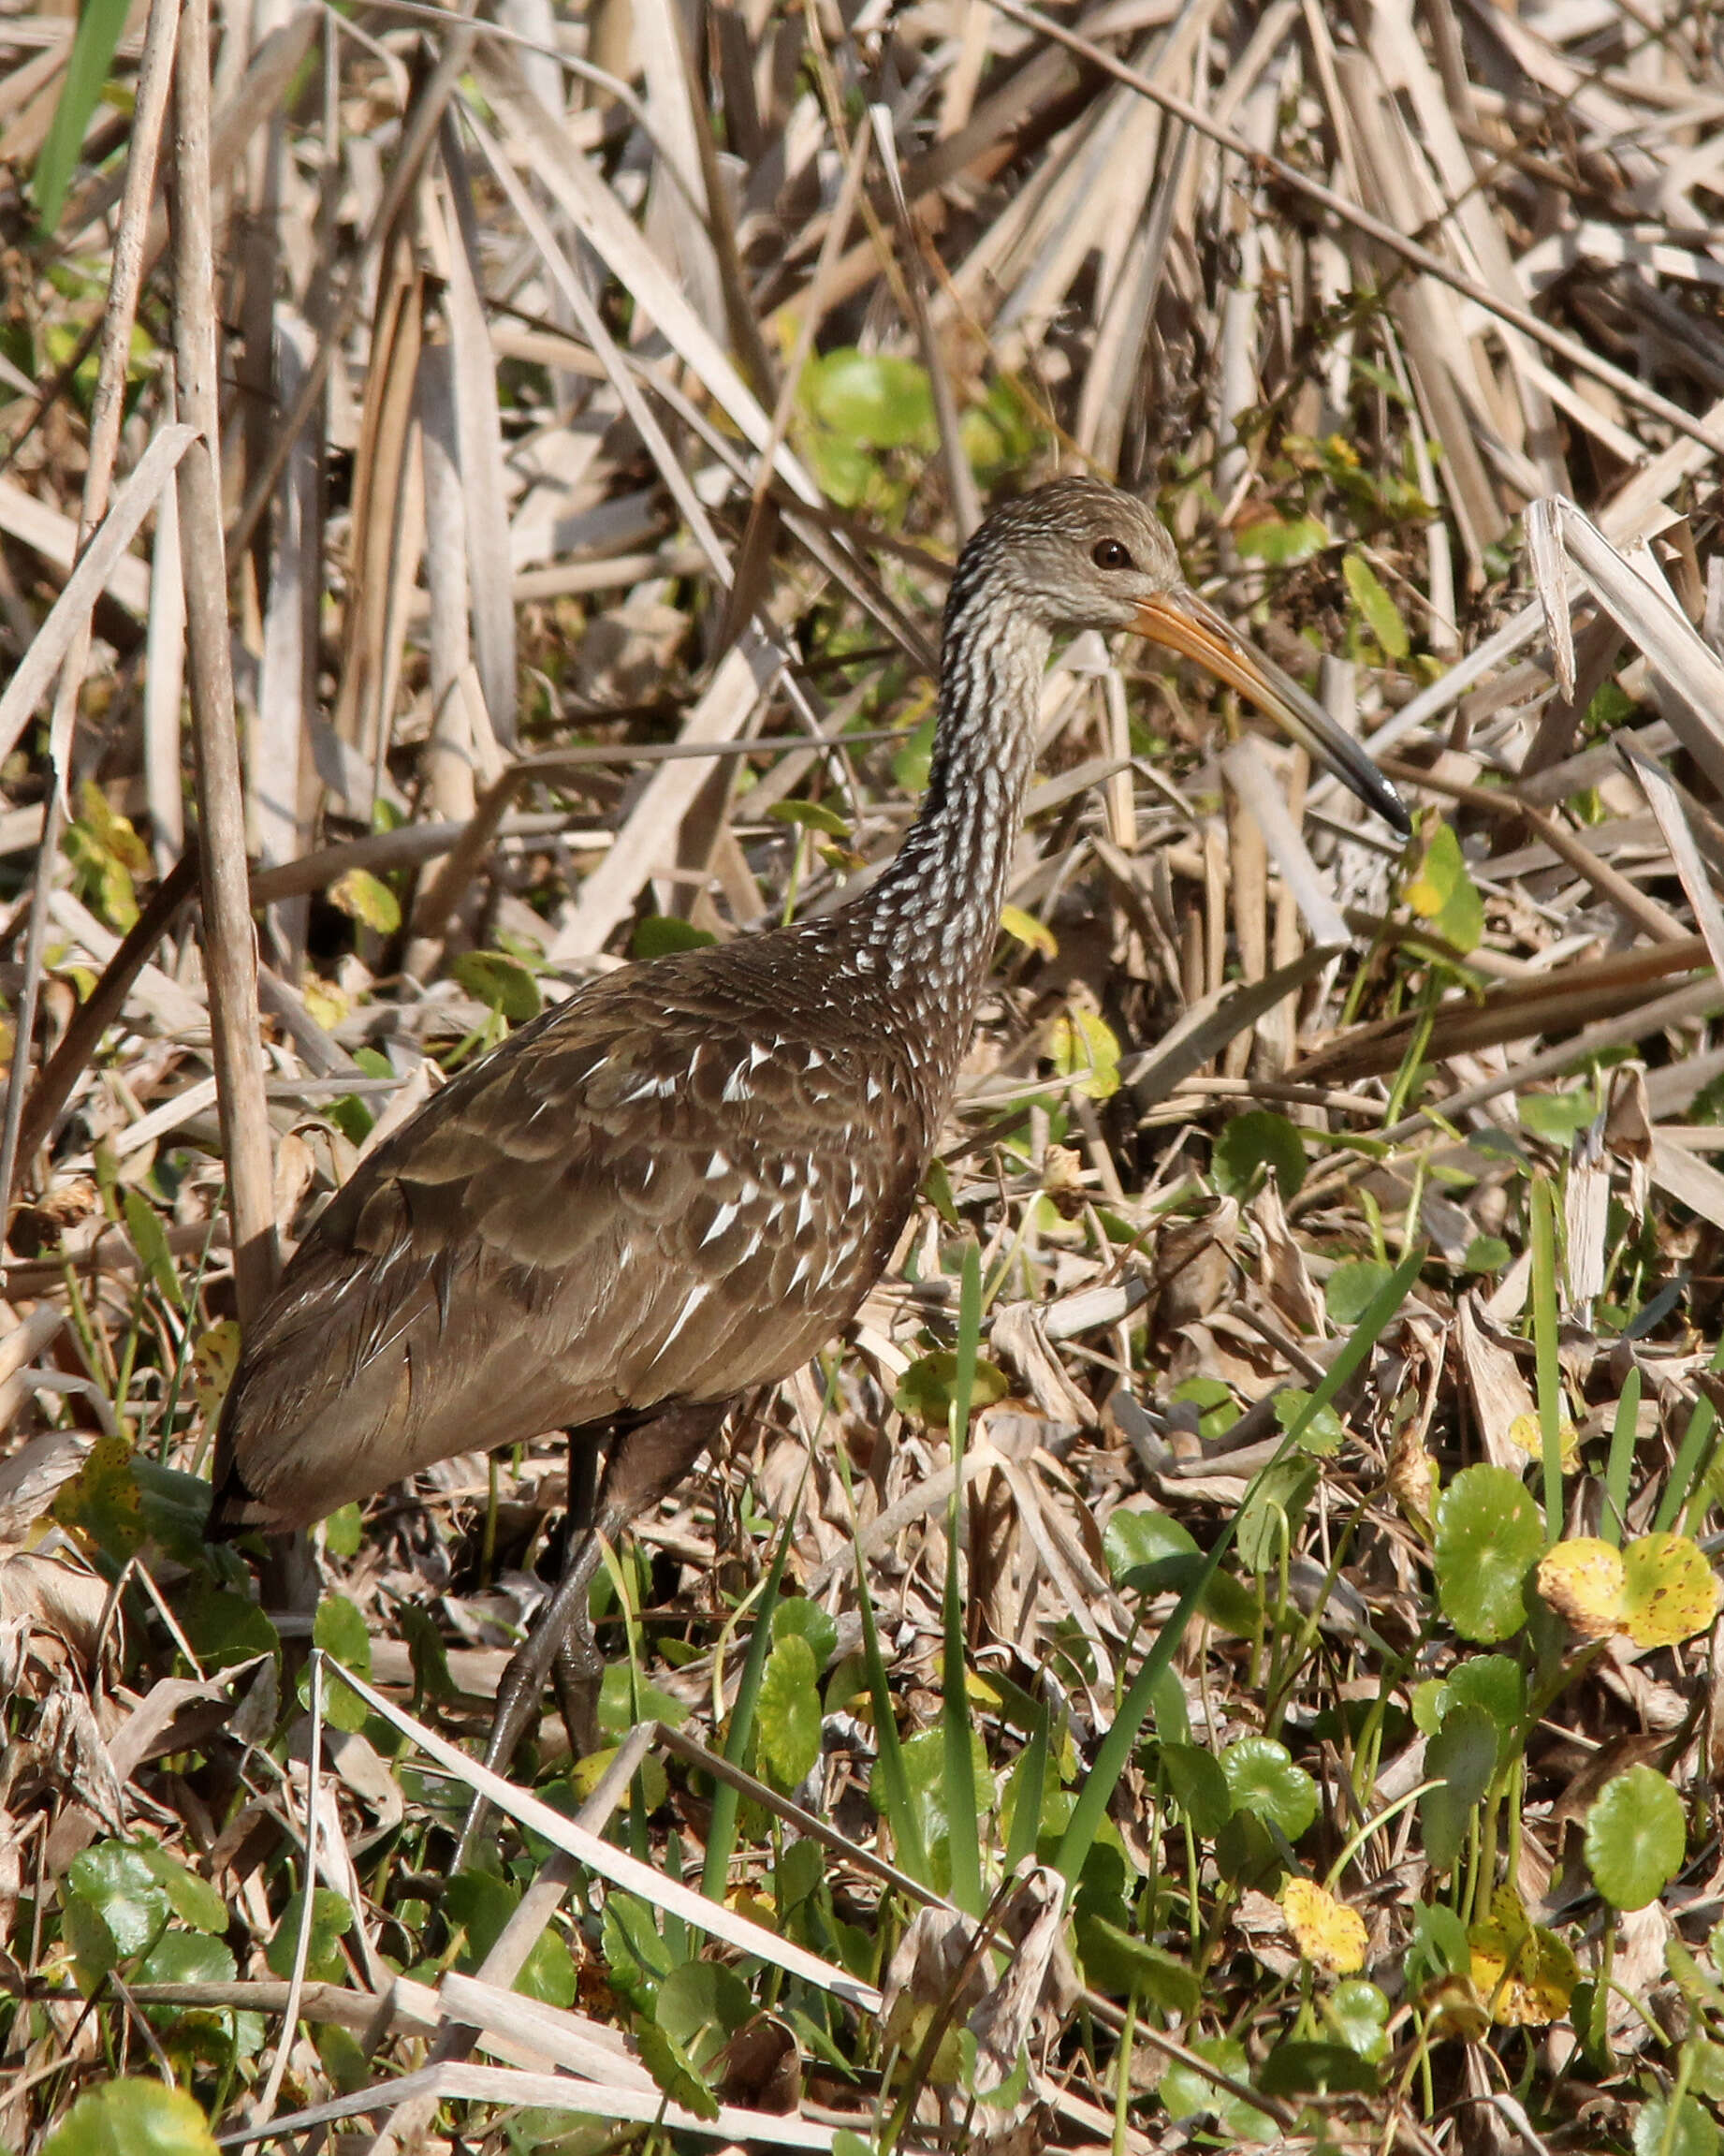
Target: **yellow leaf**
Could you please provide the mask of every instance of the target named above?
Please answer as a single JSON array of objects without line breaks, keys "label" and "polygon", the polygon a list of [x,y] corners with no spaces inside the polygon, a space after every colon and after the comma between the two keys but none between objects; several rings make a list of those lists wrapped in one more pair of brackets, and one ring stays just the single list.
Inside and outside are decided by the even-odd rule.
[{"label": "yellow leaf", "polygon": [[1075,1007],[1050,1025],[1046,1053],[1060,1075],[1074,1080],[1074,1090],[1097,1100],[1108,1098],[1118,1089],[1120,1046],[1111,1028],[1095,1013]]},{"label": "yellow leaf", "polygon": [[1551,1930],[1530,1925],[1514,1890],[1504,1885],[1493,1895],[1491,1918],[1469,1929],[1472,1983],[1495,2021],[1503,2026],[1544,2026],[1565,2015],[1579,1973],[1572,1953]]},{"label": "yellow leaf", "polygon": [[224,1319],[199,1335],[193,1346],[194,1398],[206,1421],[213,1421],[218,1415],[236,1371],[240,1355],[241,1336],[238,1322]]},{"label": "yellow leaf", "polygon": [[1636,1646],[1646,1649],[1674,1644],[1709,1626],[1717,1611],[1717,1581],[1703,1553],[1689,1537],[1672,1533],[1654,1533],[1636,1540],[1623,1552],[1622,1627]]},{"label": "yellow leaf", "polygon": [[1051,931],[1042,922],[1020,907],[1008,904],[1002,908],[1000,920],[1001,929],[1019,942],[1043,956],[1051,959],[1058,955],[1058,943]]},{"label": "yellow leaf", "polygon": [[1709,1626],[1717,1611],[1717,1580],[1702,1551],[1688,1536],[1657,1533],[1635,1540],[1622,1553],[1597,1538],[1577,1538],[1557,1544],[1539,1563],[1538,1583],[1541,1596],[1583,1638],[1594,1640],[1623,1635],[1642,1650],[1673,1645]]},{"label": "yellow leaf", "polygon": [[1490,2025],[1469,1979],[1452,1975],[1427,1987],[1424,2001],[1432,2015],[1432,2031],[1444,2037],[1459,2037],[1471,2043],[1483,2040]]},{"label": "yellow leaf", "polygon": [[1599,1538],[1584,1537],[1559,1542],[1538,1562],[1537,1578],[1540,1594],[1584,1639],[1608,1638],[1621,1627],[1624,1577],[1623,1559],[1616,1548]]},{"label": "yellow leaf", "polygon": [[1396,1432],[1388,1459],[1387,1485],[1405,1517],[1427,1541],[1431,1539],[1435,1503],[1440,1477],[1437,1461],[1424,1448],[1413,1425],[1408,1424]]},{"label": "yellow leaf", "polygon": [[[1534,1459],[1542,1459],[1542,1430],[1540,1418],[1536,1414],[1524,1413],[1514,1416],[1507,1430],[1507,1441]],[[1571,1419],[1559,1418],[1558,1430],[1560,1461],[1566,1471],[1578,1467],[1580,1456],[1578,1430]]]},{"label": "yellow leaf", "polygon": [[1364,1966],[1367,1942],[1366,1927],[1356,1912],[1312,1881],[1293,1877],[1282,1891],[1281,1905],[1287,1927],[1303,1958],[1333,1975],[1354,1974]]},{"label": "yellow leaf", "polygon": [[300,991],[308,1014],[328,1033],[350,1014],[351,1001],[337,985],[309,975]]},{"label": "yellow leaf", "polygon": [[402,918],[400,902],[388,886],[369,872],[356,868],[348,871],[329,887],[328,896],[332,903],[378,933],[387,935],[399,930]]}]

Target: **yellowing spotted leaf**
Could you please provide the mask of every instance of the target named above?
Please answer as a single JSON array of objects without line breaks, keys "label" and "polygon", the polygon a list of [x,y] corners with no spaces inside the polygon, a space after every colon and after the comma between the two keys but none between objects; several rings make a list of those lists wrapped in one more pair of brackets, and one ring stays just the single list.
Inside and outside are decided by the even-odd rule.
[{"label": "yellowing spotted leaf", "polygon": [[1623,1628],[1636,1646],[1646,1648],[1673,1645],[1711,1625],[1717,1609],[1717,1582],[1705,1556],[1689,1537],[1673,1533],[1652,1533],[1629,1544],[1624,1552]]},{"label": "yellowing spotted leaf", "polygon": [[1606,1638],[1620,1629],[1625,1567],[1618,1549],[1599,1538],[1584,1537],[1557,1542],[1538,1563],[1537,1579],[1540,1594],[1584,1639]]},{"label": "yellowing spotted leaf", "polygon": [[[1523,1413],[1513,1417],[1506,1433],[1508,1442],[1532,1459],[1542,1459],[1542,1432],[1541,1421],[1536,1414]],[[1560,1418],[1558,1427],[1560,1460],[1566,1470],[1579,1466],[1579,1439],[1576,1426],[1568,1418]]]},{"label": "yellowing spotted leaf", "polygon": [[1502,2026],[1544,2026],[1566,2014],[1579,1973],[1572,1953],[1552,1931],[1527,1925],[1523,1914],[1518,1926],[1492,1920],[1472,1927],[1468,1934],[1473,1987],[1494,2020]]},{"label": "yellowing spotted leaf", "polygon": [[1490,2026],[1469,1978],[1451,1975],[1427,1988],[1423,2001],[1431,2014],[1433,2032],[1444,2037],[1459,2037],[1469,2042],[1481,2041]]},{"label": "yellowing spotted leaf", "polygon": [[337,985],[310,975],[300,991],[309,1015],[326,1031],[332,1031],[351,1012],[351,1000]]},{"label": "yellowing spotted leaf", "polygon": [[1043,956],[1051,959],[1058,956],[1058,941],[1046,925],[1018,906],[1008,904],[1001,908],[1001,928],[1017,941]]},{"label": "yellowing spotted leaf", "polygon": [[1413,1426],[1408,1425],[1395,1434],[1388,1460],[1387,1485],[1406,1518],[1427,1541],[1431,1538],[1433,1516],[1439,1481],[1438,1463],[1424,1448]]},{"label": "yellowing spotted leaf", "polygon": [[1117,1035],[1099,1015],[1076,1006],[1069,1014],[1055,1019],[1048,1033],[1046,1053],[1060,1075],[1073,1080],[1074,1091],[1098,1100],[1109,1097],[1118,1090],[1120,1048]]},{"label": "yellowing spotted leaf", "polygon": [[1556,1544],[1539,1563],[1538,1583],[1541,1596],[1583,1638],[1594,1640],[1621,1635],[1642,1650],[1672,1645],[1709,1626],[1717,1610],[1717,1582],[1704,1556],[1690,1537],[1657,1533],[1631,1542],[1622,1553],[1597,1538],[1576,1538]]},{"label": "yellowing spotted leaf", "polygon": [[1350,1975],[1364,1967],[1367,1940],[1366,1928],[1358,1914],[1312,1881],[1293,1877],[1287,1884],[1280,1900],[1286,1925],[1303,1958],[1331,1974]]},{"label": "yellowing spotted leaf", "polygon": [[223,1320],[197,1336],[193,1348],[194,1393],[197,1404],[207,1422],[214,1422],[237,1370],[241,1341],[240,1328],[236,1320]]}]

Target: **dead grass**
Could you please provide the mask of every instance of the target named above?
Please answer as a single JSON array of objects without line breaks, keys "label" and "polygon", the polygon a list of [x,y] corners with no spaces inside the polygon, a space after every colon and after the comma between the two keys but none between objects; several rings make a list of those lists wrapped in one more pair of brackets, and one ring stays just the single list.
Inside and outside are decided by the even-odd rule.
[{"label": "dead grass", "polygon": [[[180,15],[0,11],[0,884],[16,1164],[0,1363],[0,2147],[41,2147],[82,2094],[171,2076],[220,2127],[414,2076],[353,2120],[398,2145],[608,2147],[567,2112],[647,2121],[660,2103],[727,2103],[708,2131],[875,2145],[1716,2150],[1724,2027],[1707,1563],[1654,1585],[1687,1628],[1648,1629],[1639,1604],[1565,1628],[1552,1574],[1484,1609],[1530,1506],[1534,1543],[1717,1532],[1724,944],[1724,70],[1712,10],[1566,1],[217,12],[206,68]],[[926,1206],[839,1359],[758,1407],[612,1582],[615,1760],[571,1776],[552,1721],[497,1873],[440,1875],[470,1768],[431,1769],[400,1719],[475,1732],[562,1494],[557,1447],[460,1460],[337,1519],[317,1637],[375,1701],[279,1662],[240,1577],[212,1569],[196,1492],[235,1324],[359,1151],[425,1097],[441,1067],[596,969],[839,896],[897,843],[926,767],[942,564],[989,497],[1062,467],[1151,490],[1196,579],[1369,741],[1423,814],[1406,855],[1192,680],[1074,645],[1049,678],[1042,777],[993,986]],[[1424,1253],[1363,1368],[1288,1452],[1307,1394],[1409,1253]],[[198,268],[197,169],[168,186],[178,16],[178,125],[208,123],[213,278]],[[1289,1879],[1327,1885],[1357,1914],[1361,1947],[1290,1930]],[[750,1723],[730,1856],[714,1752]],[[945,1405],[973,1364],[977,1409],[955,1475]],[[1091,1770],[1118,1775],[1105,1825],[1072,1840]],[[981,1752],[969,1779],[951,1710],[960,1655]],[[1236,1520],[1220,1573],[1169,1630],[1205,1547]]]}]

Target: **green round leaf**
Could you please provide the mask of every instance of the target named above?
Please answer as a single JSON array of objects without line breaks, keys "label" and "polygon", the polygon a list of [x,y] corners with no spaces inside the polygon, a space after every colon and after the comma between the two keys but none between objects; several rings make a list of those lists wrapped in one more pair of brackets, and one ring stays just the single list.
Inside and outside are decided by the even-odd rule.
[{"label": "green round leaf", "polygon": [[170,2090],[154,2080],[124,2078],[81,2095],[45,2146],[44,2156],[217,2156],[217,2146],[203,2110],[184,2090]]},{"label": "green round leaf", "polygon": [[810,411],[837,435],[884,448],[922,446],[931,447],[936,437],[932,396],[927,373],[917,362],[899,356],[840,347],[813,361],[805,372],[801,395]]},{"label": "green round leaf", "polygon": [[1478,1464],[1462,1472],[1440,1496],[1437,1509],[1435,1561],[1439,1603],[1445,1614],[1464,1636],[1489,1643],[1512,1635],[1527,1620],[1524,1582],[1544,1548],[1542,1513],[1517,1476],[1505,1469]]},{"label": "green round leaf", "polygon": [[1197,1835],[1211,1840],[1224,1826],[1234,1809],[1229,1780],[1220,1761],[1205,1748],[1190,1743],[1162,1743],[1160,1757],[1169,1791],[1183,1811]]},{"label": "green round leaf", "polygon": [[1391,1277],[1391,1268],[1372,1259],[1353,1259],[1341,1262],[1335,1269],[1324,1289],[1325,1310],[1331,1324],[1345,1330],[1354,1326]]},{"label": "green round leaf", "polygon": [[1499,1747],[1498,1729],[1487,1710],[1473,1701],[1454,1702],[1427,1746],[1424,1774],[1440,1784],[1424,1794],[1419,1800],[1427,1857],[1435,1871],[1446,1871],[1455,1861],[1465,1844],[1475,1809],[1484,1797],[1497,1766]]},{"label": "green round leaf", "polygon": [[1287,1118],[1266,1110],[1251,1110],[1232,1119],[1216,1141],[1211,1161],[1216,1187],[1225,1195],[1242,1198],[1249,1195],[1263,1178],[1273,1174],[1283,1200],[1291,1200],[1302,1185],[1307,1167],[1304,1139],[1298,1129]]},{"label": "green round leaf", "polygon": [[1503,1759],[1526,1710],[1526,1679],[1520,1665],[1505,1654],[1474,1656],[1454,1666],[1442,1685],[1439,1718],[1446,1715],[1451,1706],[1464,1701],[1478,1705],[1488,1714],[1498,1735],[1498,1757]]},{"label": "green round leaf", "polygon": [[1360,1978],[1340,1982],[1322,2003],[1323,2016],[1337,2038],[1362,2058],[1374,2063],[1385,2056],[1388,2048],[1387,2024],[1392,2005],[1383,1992],[1375,1985]]},{"label": "green round leaf", "polygon": [[1343,577],[1353,603],[1387,659],[1395,661],[1406,659],[1411,647],[1408,630],[1393,597],[1360,553],[1350,549],[1342,559]]},{"label": "green round leaf", "polygon": [[747,1986],[735,1971],[715,1962],[695,1960],[682,1963],[669,1973],[660,1985],[655,2010],[657,2023],[702,2069],[708,2067],[727,2040],[752,2017],[755,2005]]},{"label": "green round leaf", "polygon": [[249,1596],[218,1587],[206,1580],[194,1580],[174,1602],[175,1614],[191,1646],[207,1672],[221,1669],[263,1654],[279,1652],[280,1638],[270,1620]]},{"label": "green round leaf", "polygon": [[1643,2105],[1636,2117],[1633,2133],[1634,2156],[1718,2156],[1719,2137],[1717,2127],[1706,2111],[1690,2096],[1683,2095],[1672,2119],[1671,2098],[1657,2096]]},{"label": "green round leaf", "polygon": [[568,1945],[554,1929],[542,1930],[512,1987],[525,1996],[564,2010],[574,2005],[578,1990],[577,1975]]},{"label": "green round leaf", "polygon": [[1454,829],[1449,822],[1434,819],[1424,858],[1406,885],[1404,895],[1412,911],[1430,922],[1437,933],[1463,954],[1476,948],[1483,929],[1483,902],[1468,870]]},{"label": "green round leaf", "polygon": [[1255,558],[1274,566],[1289,565],[1305,560],[1330,545],[1330,535],[1321,520],[1308,514],[1291,519],[1270,516],[1240,526],[1234,535],[1236,550],[1242,555]]},{"label": "green round leaf", "polygon": [[324,1523],[324,1545],[329,1553],[333,1556],[351,1557],[358,1553],[363,1538],[363,1515],[361,1506],[357,1503],[350,1503],[328,1517]]},{"label": "green round leaf", "polygon": [[775,1643],[763,1673],[756,1709],[756,1724],[762,1755],[781,1782],[793,1788],[808,1775],[819,1755],[821,1724],[817,1663],[810,1639],[791,1632]]},{"label": "green round leaf", "polygon": [[314,1644],[345,1667],[368,1679],[372,1668],[370,1635],[364,1618],[355,1604],[343,1596],[335,1593],[323,1598],[314,1616],[313,1635]]},{"label": "green round leaf", "polygon": [[1599,1101],[1589,1086],[1563,1093],[1521,1093],[1517,1096],[1519,1118],[1523,1125],[1534,1135],[1554,1143],[1565,1145],[1597,1118]]},{"label": "green round leaf", "polygon": [[1266,1737],[1247,1737],[1225,1748],[1220,1762],[1235,1811],[1249,1812],[1274,1824],[1289,1841],[1295,1841],[1314,1821],[1319,1810],[1319,1789],[1310,1775],[1293,1764],[1285,1745]]},{"label": "green round leaf", "polygon": [[62,1920],[63,1944],[72,1953],[78,1983],[86,1995],[93,1993],[105,1977],[124,1959],[100,1911],[80,1895],[66,1893]]},{"label": "green round leaf", "polygon": [[[161,1936],[131,1972],[130,1980],[139,1984],[230,1983],[238,1974],[234,1956],[222,1941],[196,1932],[171,1929]],[[152,2013],[170,2019],[184,2010],[173,2007],[150,2009]]]},{"label": "green round leaf", "polygon": [[1409,1987],[1449,1974],[1468,1974],[1471,1967],[1470,1947],[1465,1925],[1460,1916],[1444,1903],[1416,1903],[1412,1914],[1414,1937],[1406,1958],[1406,1980]]},{"label": "green round leaf", "polygon": [[1118,1997],[1136,1989],[1144,2000],[1185,2019],[1198,2013],[1202,2001],[1202,1986],[1190,1965],[1136,1935],[1112,1917],[1081,1906],[1074,1914],[1074,1929],[1085,1977],[1092,1987]]},{"label": "green round leaf", "polygon": [[1118,1586],[1133,1569],[1156,1563],[1167,1557],[1195,1554],[1198,1545],[1185,1526],[1164,1512],[1117,1507],[1109,1518],[1103,1537],[1103,1552],[1114,1585]]},{"label": "green round leaf", "polygon": [[477,1000],[488,1004],[512,1023],[519,1023],[537,1016],[543,1003],[536,981],[526,966],[504,952],[476,950],[459,954],[450,969],[460,985]]},{"label": "green round leaf", "polygon": [[[894,1401],[899,1412],[939,1430],[947,1427],[957,1379],[958,1357],[953,1351],[938,1350],[919,1357],[910,1365],[899,1381]],[[975,1360],[971,1400],[972,1414],[1005,1399],[1011,1391],[1011,1382],[1002,1369],[980,1356]]]},{"label": "green round leaf", "polygon": [[1320,1470],[1314,1462],[1296,1453],[1267,1467],[1240,1509],[1235,1546],[1243,1565],[1260,1578],[1279,1564],[1296,1542],[1299,1523],[1318,1486]]},{"label": "green round leaf", "polygon": [[[1212,2115],[1229,2139],[1265,2142],[1277,2139],[1279,2130],[1269,2117],[1177,2061],[1163,2075],[1157,2091],[1172,2118],[1176,2120]],[[1249,2083],[1249,2063],[1242,2043],[1231,2038],[1198,2038],[1189,2046],[1193,2052],[1237,2081]]]},{"label": "green round leaf", "polygon": [[198,1931],[217,1935],[226,1932],[231,1917],[227,1903],[210,1883],[189,1870],[158,1846],[147,1842],[140,1845],[139,1853],[165,1894],[176,1915]]},{"label": "green round leaf", "polygon": [[[344,1972],[338,1942],[350,1929],[353,1921],[352,1908],[344,1896],[335,1890],[319,1887],[313,1896],[307,1964],[308,1974],[319,1981],[339,1981]],[[274,1934],[265,1948],[265,1960],[271,1973],[281,1978],[290,1977],[296,1957],[304,1899],[302,1891],[296,1891],[288,1899]],[[449,1881],[445,1899],[446,1915],[453,1927],[461,1921],[455,1910],[458,1890],[470,1874]],[[475,1956],[465,1966],[476,1966],[479,1956]],[[500,1919],[490,1939],[503,1929]]]},{"label": "green round leaf", "polygon": [[1669,1782],[1648,1767],[1637,1766],[1610,1781],[1587,1815],[1585,1840],[1587,1863],[1600,1891],[1616,1909],[1633,1912],[1651,1903],[1681,1867],[1686,1852],[1686,1821],[1681,1799]]},{"label": "green round leaf", "polygon": [[717,940],[713,933],[679,917],[651,915],[639,921],[631,940],[631,956],[637,961],[648,961],[671,953],[703,947],[714,944]]},{"label": "green round leaf", "polygon": [[[1323,1406],[1308,1418],[1296,1442],[1296,1449],[1310,1457],[1331,1457],[1339,1450],[1345,1439],[1344,1426],[1332,1406]],[[1304,1388],[1287,1387],[1274,1394],[1273,1404],[1278,1425],[1284,1430],[1290,1430],[1309,1405],[1312,1394]]]},{"label": "green round leaf", "polygon": [[127,1957],[143,1952],[168,1924],[170,1901],[142,1852],[118,1840],[106,1840],[80,1853],[68,1869],[67,1887],[102,1917],[121,1956]]},{"label": "green round leaf", "polygon": [[1259,2085],[1265,2093],[1282,2096],[1314,2093],[1369,2092],[1376,2089],[1378,2078],[1366,2060],[1345,2044],[1293,2041],[1280,2044],[1267,2056],[1259,2077]]},{"label": "green round leaf", "polygon": [[804,1596],[787,1595],[780,1598],[772,1611],[771,1629],[774,1643],[795,1635],[806,1639],[813,1654],[817,1670],[825,1671],[838,1644],[838,1621],[819,1605]]},{"label": "green round leaf", "polygon": [[641,2020],[635,2031],[640,2059],[665,2095],[702,2119],[716,2119],[720,2109],[719,2099],[681,2046],[653,2021]]},{"label": "green round leaf", "polygon": [[[314,1621],[314,1642],[340,1665],[351,1669],[363,1678],[371,1674],[371,1640],[364,1619],[355,1605],[341,1595],[328,1595],[320,1604]],[[323,1692],[324,1713],[333,1727],[355,1734],[364,1727],[369,1710],[361,1699],[335,1672],[325,1669]],[[308,1709],[312,1698],[312,1671],[309,1665],[300,1673],[297,1694]]]},{"label": "green round leaf", "polygon": [[825,803],[797,799],[775,802],[766,811],[768,819],[818,831],[829,836],[847,840],[851,834],[851,826],[843,816]]}]

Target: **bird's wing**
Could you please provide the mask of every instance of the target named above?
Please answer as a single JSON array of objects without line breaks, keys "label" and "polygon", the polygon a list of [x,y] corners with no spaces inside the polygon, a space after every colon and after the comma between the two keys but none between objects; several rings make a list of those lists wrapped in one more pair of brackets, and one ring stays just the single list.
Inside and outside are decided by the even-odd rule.
[{"label": "bird's wing", "polygon": [[518,1441],[552,1428],[636,1419],[676,1401],[723,1399],[796,1368],[849,1316],[884,1266],[923,1170],[925,1137],[863,1062],[864,1044],[840,1045],[787,1017],[762,1033],[758,982],[701,952],[699,966],[665,961],[597,982],[455,1079],[365,1163],[317,1221],[250,1337],[223,1415],[216,1462],[218,1522],[309,1520],[454,1453]]}]

